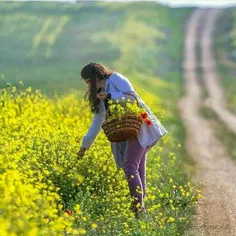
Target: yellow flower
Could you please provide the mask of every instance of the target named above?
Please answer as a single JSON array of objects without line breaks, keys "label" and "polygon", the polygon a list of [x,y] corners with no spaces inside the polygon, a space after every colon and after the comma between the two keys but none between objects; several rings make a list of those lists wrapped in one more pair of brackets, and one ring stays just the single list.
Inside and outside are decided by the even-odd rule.
[{"label": "yellow flower", "polygon": [[174,222],[176,220],[172,217],[169,217],[168,220],[168,222]]},{"label": "yellow flower", "polygon": [[97,227],[97,225],[98,224],[94,223],[91,225],[93,229],[96,229]]}]

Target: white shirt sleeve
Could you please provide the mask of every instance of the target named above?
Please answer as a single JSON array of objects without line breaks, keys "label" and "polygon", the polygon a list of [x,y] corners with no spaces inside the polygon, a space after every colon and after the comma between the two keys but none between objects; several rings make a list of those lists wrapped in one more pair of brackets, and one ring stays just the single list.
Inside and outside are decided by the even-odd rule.
[{"label": "white shirt sleeve", "polygon": [[112,76],[111,81],[111,82],[113,86],[118,91],[112,92],[111,93],[111,99],[114,100],[121,100],[122,97],[126,97],[124,98],[129,99],[133,101],[136,99],[131,95],[124,94],[127,93],[134,94],[135,96],[135,91],[132,85],[128,79],[122,75],[118,73],[116,73]]},{"label": "white shirt sleeve", "polygon": [[105,119],[106,110],[105,109],[104,102],[100,102],[99,107],[99,113],[95,113],[93,119],[92,123],[87,133],[84,137],[82,143],[82,147],[89,149],[92,145],[95,140],[101,129],[101,126],[103,122]]}]

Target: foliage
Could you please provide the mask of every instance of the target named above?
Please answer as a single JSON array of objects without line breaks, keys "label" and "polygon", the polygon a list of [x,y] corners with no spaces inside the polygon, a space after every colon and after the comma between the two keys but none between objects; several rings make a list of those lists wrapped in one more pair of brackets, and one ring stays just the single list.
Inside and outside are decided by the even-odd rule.
[{"label": "foliage", "polygon": [[134,216],[129,208],[131,201],[126,180],[122,169],[117,169],[112,156],[109,144],[103,133],[100,134],[94,144],[82,160],[77,160],[76,154],[80,142],[87,129],[91,115],[87,106],[73,94],[53,99],[49,99],[38,90],[34,91],[30,88],[19,90],[10,85],[1,91],[0,127],[1,131],[0,147],[0,217],[1,235],[58,235],[64,232],[65,235],[181,235],[188,225],[194,206],[201,195],[199,190],[186,180],[186,176],[180,167],[181,163],[174,152],[165,153],[163,146],[167,149],[175,146],[170,137],[163,139],[160,145],[150,150],[147,166],[147,193],[146,204],[148,211],[147,215],[138,220],[134,220]]},{"label": "foliage", "polygon": [[110,120],[120,118],[124,116],[125,115],[134,115],[138,117],[143,113],[145,112],[145,109],[140,107],[139,106],[136,101],[134,102],[133,102],[129,99],[124,98],[126,97],[122,97],[121,100],[110,100],[108,101],[109,107],[109,113],[108,120]]}]

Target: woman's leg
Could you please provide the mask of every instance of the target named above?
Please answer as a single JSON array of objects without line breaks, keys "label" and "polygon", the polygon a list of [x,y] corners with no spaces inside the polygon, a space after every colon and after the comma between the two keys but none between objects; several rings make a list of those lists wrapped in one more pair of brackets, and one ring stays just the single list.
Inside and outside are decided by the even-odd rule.
[{"label": "woman's leg", "polygon": [[147,148],[146,150],[143,155],[143,156],[139,165],[139,169],[138,169],[142,184],[143,190],[143,199],[146,195],[146,166],[147,152]]},{"label": "woman's leg", "polygon": [[142,162],[142,158],[145,157],[146,149],[146,147],[142,147],[139,143],[137,137],[136,137],[129,140],[128,139],[124,160],[124,170],[126,177],[127,178],[130,191],[131,194],[135,199],[133,203],[135,205],[140,202],[140,206],[143,206],[143,185],[140,176],[139,167],[140,169],[140,163],[142,163],[141,172],[143,176],[145,168],[142,167],[145,163],[145,161]]}]

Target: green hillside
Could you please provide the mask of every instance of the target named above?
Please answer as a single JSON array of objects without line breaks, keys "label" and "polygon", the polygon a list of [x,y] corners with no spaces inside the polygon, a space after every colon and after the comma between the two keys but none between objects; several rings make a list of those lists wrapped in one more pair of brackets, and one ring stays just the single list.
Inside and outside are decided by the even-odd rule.
[{"label": "green hillside", "polygon": [[[1,29],[0,42],[0,62],[1,77],[13,83],[23,80],[25,85],[32,86],[50,94],[55,90],[61,93],[67,92],[71,88],[80,88],[79,73],[82,66],[91,61],[102,62],[114,69],[132,76],[136,79],[142,76],[159,76],[166,80],[166,75],[179,70],[181,64],[182,48],[182,41],[180,29],[184,19],[189,10],[174,10],[152,3],[112,3],[108,4],[102,3],[83,3],[75,4],[53,3],[2,3],[0,5],[0,25]],[[176,80],[176,76],[169,76],[169,80]],[[4,85],[5,81],[0,84]]]}]

